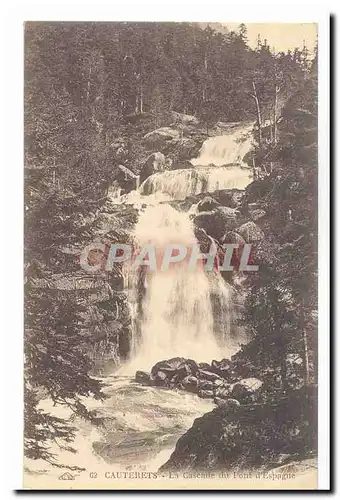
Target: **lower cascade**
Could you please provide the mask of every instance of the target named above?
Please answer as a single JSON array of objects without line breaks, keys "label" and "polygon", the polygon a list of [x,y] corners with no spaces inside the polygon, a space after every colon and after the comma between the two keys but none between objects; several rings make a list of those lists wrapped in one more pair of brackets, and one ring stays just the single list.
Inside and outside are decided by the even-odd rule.
[{"label": "lower cascade", "polygon": [[[133,322],[133,369],[150,369],[157,361],[168,357],[183,356],[200,361],[221,356],[221,350],[214,332],[214,324],[211,300],[211,295],[216,279],[221,279],[206,273],[200,264],[190,271],[184,261],[183,265],[177,264],[165,271],[158,269],[154,272],[147,271],[141,279],[142,271],[132,270],[129,276]],[[187,247],[197,243],[194,233],[193,225],[187,213],[177,211],[168,204],[163,204],[156,206],[150,206],[141,214],[135,230],[136,243],[140,246],[151,244],[155,246],[157,255],[163,255],[166,247],[170,243],[180,243]]]}]

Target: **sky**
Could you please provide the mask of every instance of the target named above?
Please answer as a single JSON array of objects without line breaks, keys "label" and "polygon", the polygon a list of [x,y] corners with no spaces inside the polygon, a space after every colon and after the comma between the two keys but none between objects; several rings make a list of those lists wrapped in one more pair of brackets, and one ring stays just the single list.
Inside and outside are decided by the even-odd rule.
[{"label": "sky", "polygon": [[[307,23],[245,23],[247,28],[249,45],[254,48],[257,44],[257,37],[259,33],[263,41],[266,38],[269,45],[273,48],[275,48],[275,52],[283,51],[285,52],[289,49],[293,49],[296,47],[302,48],[304,40],[305,40],[307,48],[312,52],[317,38],[317,24]],[[229,30],[236,30],[240,23],[223,23]]]}]

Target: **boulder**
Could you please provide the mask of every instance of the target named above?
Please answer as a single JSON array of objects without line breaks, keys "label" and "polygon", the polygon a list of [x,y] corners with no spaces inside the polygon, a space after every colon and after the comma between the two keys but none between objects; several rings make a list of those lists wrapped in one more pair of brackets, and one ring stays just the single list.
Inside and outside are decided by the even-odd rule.
[{"label": "boulder", "polygon": [[241,402],[246,402],[254,399],[254,398],[261,388],[264,383],[258,379],[254,378],[246,378],[234,384],[232,389],[231,396]]},{"label": "boulder", "polygon": [[204,370],[209,370],[211,368],[211,364],[210,366],[209,363],[204,362],[200,362],[199,364],[198,362],[198,368]]},{"label": "boulder", "polygon": [[214,387],[214,383],[212,381],[206,380],[198,379],[198,391],[206,390],[211,391],[213,391]]},{"label": "boulder", "polygon": [[181,382],[183,379],[183,372],[179,372],[169,377],[168,375],[169,388],[181,388]]},{"label": "boulder", "polygon": [[221,376],[225,380],[226,380],[230,383],[236,382],[249,376],[253,365],[251,365],[244,360],[241,359],[239,360],[222,359],[221,361],[212,360],[212,370]]},{"label": "boulder", "polygon": [[170,142],[175,142],[180,140],[180,134],[178,130],[168,127],[162,127],[152,131],[146,134],[143,138],[144,142],[149,149],[161,149],[168,146]]},{"label": "boulder", "polygon": [[165,156],[160,152],[155,152],[148,157],[141,170],[140,177],[140,183],[141,183],[152,174],[165,170],[167,167],[167,162]]},{"label": "boulder", "polygon": [[151,375],[151,376],[153,383],[153,385],[158,386],[164,387],[168,387],[169,385],[169,381],[168,377],[166,373],[162,371],[158,371]]},{"label": "boulder", "polygon": [[211,390],[198,389],[198,391],[197,393],[199,397],[207,399],[209,398],[213,398],[213,391]]},{"label": "boulder", "polygon": [[208,211],[213,210],[219,206],[219,203],[214,199],[210,196],[207,196],[204,198],[198,203],[197,208],[198,212],[204,212]]},{"label": "boulder", "polygon": [[222,217],[223,215],[224,220],[227,221],[232,220],[236,220],[239,215],[240,215],[239,211],[235,208],[225,207],[227,206],[221,206],[216,209],[216,210],[221,216]]},{"label": "boulder", "polygon": [[142,371],[137,371],[135,375],[135,381],[142,384],[147,385],[151,385],[152,383],[151,377],[149,373]]},{"label": "boulder", "polygon": [[161,361],[154,365],[151,371],[152,377],[160,371],[166,373],[167,378],[170,379],[175,375],[180,375],[182,379],[183,379],[189,375],[197,373],[198,368],[196,362],[193,360],[178,357],[167,360]]},{"label": "boulder", "polygon": [[136,189],[138,176],[132,172],[129,168],[123,165],[118,165],[116,169],[114,177],[114,181],[119,184],[119,186],[125,191],[123,192],[128,192],[134,189]]},{"label": "boulder", "polygon": [[[218,243],[215,239],[208,235],[204,229],[196,227],[194,227],[194,232],[196,240],[200,247],[201,252],[205,253],[209,253],[210,248],[213,243],[218,247]],[[206,363],[206,367],[211,366],[207,364]]]},{"label": "boulder", "polygon": [[181,381],[180,387],[189,392],[196,393],[197,393],[198,387],[198,379],[194,376],[191,375],[186,377]]},{"label": "boulder", "polygon": [[177,156],[178,160],[183,160],[181,161],[189,160],[194,157],[197,153],[197,150],[199,150],[199,146],[197,144],[193,139],[189,138],[182,138],[181,140],[176,147]]},{"label": "boulder", "polygon": [[220,240],[221,245],[227,245],[234,244],[238,247],[233,249],[232,255],[230,263],[234,270],[239,270],[240,264],[242,257],[244,248],[245,240],[239,234],[234,231],[228,231]]},{"label": "boulder", "polygon": [[235,233],[236,232],[243,237],[242,238],[248,243],[252,243],[255,242],[260,241],[264,238],[264,234],[262,230],[252,221],[243,224],[239,227],[235,229]]},{"label": "boulder", "polygon": [[224,379],[232,367],[232,362],[228,359],[224,358],[220,361],[213,360],[211,365],[215,372],[222,376]]},{"label": "boulder", "polygon": [[226,232],[232,230],[237,224],[237,219],[239,212],[235,209],[224,207],[218,207],[211,211],[202,212],[194,217],[194,224],[198,227],[203,229],[211,236],[217,240],[219,240],[223,237]]},{"label": "boulder", "polygon": [[223,380],[221,376],[213,372],[207,370],[203,370],[199,369],[198,374],[200,380],[214,381],[217,380]]},{"label": "boulder", "polygon": [[226,383],[225,379],[221,378],[220,378],[213,380],[214,388],[215,390],[217,387],[221,387],[225,385]]},{"label": "boulder", "polygon": [[235,399],[222,399],[219,397],[214,397],[214,401],[217,406],[218,407],[226,410],[233,411],[237,410],[240,406],[240,402]]},{"label": "boulder", "polygon": [[236,208],[240,206],[244,200],[247,194],[245,190],[236,189],[236,188],[234,189],[230,189],[220,190],[218,193],[218,200],[221,205],[233,208]]},{"label": "boulder", "polygon": [[219,398],[222,399],[229,399],[231,396],[233,385],[231,384],[226,384],[216,387],[214,387],[214,396]]}]

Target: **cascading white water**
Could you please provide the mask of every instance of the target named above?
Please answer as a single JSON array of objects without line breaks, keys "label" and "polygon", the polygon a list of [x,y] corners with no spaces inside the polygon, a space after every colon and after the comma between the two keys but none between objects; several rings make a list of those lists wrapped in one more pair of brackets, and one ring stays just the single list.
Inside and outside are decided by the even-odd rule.
[{"label": "cascading white water", "polygon": [[203,144],[198,158],[191,160],[192,168],[169,170],[155,173],[147,178],[138,189],[123,196],[120,201],[135,204],[152,204],[172,200],[182,200],[186,197],[204,192],[211,192],[222,189],[229,189],[234,188],[243,189],[252,181],[252,171],[244,161],[244,156],[251,150],[251,133],[252,125],[245,124],[232,127],[222,135],[209,138]]},{"label": "cascading white water", "polygon": [[[213,192],[217,190],[234,188],[243,189],[251,182],[251,170],[237,166],[230,166],[228,167],[201,167],[191,168],[184,170],[175,170],[156,173],[145,180],[140,189],[141,195],[153,195],[156,193],[162,193],[171,199],[181,200],[188,196],[198,194],[202,192]],[[163,198],[162,201],[167,201],[167,198]]]},{"label": "cascading white water", "polygon": [[[125,373],[131,373],[138,369],[150,370],[157,361],[177,356],[192,358],[199,362],[223,357],[235,350],[237,339],[231,339],[230,335],[233,312],[232,308],[231,289],[217,272],[206,272],[199,265],[193,270],[188,270],[186,261],[183,266],[177,265],[167,271],[160,270],[149,272],[144,276],[131,269],[125,269],[128,276],[132,317],[132,350],[130,363],[125,367]],[[148,177],[137,190],[128,194],[121,200],[144,208],[135,229],[134,238],[138,247],[153,243],[156,247],[158,254],[164,254],[165,248],[170,243],[182,244],[189,248],[196,242],[193,225],[189,213],[179,212],[170,206],[167,201],[183,199],[190,195],[230,188],[244,189],[251,181],[251,171],[243,162],[243,157],[251,149],[251,125],[232,126],[224,135],[210,138],[204,143],[197,159],[192,160],[193,168],[159,172]]]},{"label": "cascading white water", "polygon": [[250,150],[252,146],[251,132],[253,127],[252,123],[247,125],[232,127],[222,135],[211,137],[205,141],[197,158],[190,161],[194,166],[209,165],[221,166],[224,165],[235,164],[246,167],[248,166],[243,160],[245,156]]},{"label": "cascading white water", "polygon": [[[134,337],[131,370],[142,369],[149,370],[158,360],[179,356],[195,359],[197,361],[207,361],[215,357],[220,358],[222,353],[214,334],[214,325],[211,298],[211,286],[208,276],[200,265],[191,270],[187,266],[188,261],[184,261],[183,266],[179,263],[165,271],[160,269],[154,272],[148,272],[145,276],[145,294],[142,298],[143,317],[140,323],[140,330],[134,328],[133,335]],[[166,246],[170,243],[183,244],[191,253],[191,246],[196,243],[193,225],[187,213],[179,212],[166,203],[156,206],[150,206],[141,214],[135,229],[135,239],[138,246],[151,244],[155,246],[157,255],[163,256]],[[132,283],[131,297],[133,314],[137,314],[136,303],[140,293],[140,280],[136,271],[131,269],[130,283]],[[138,321],[134,321],[135,328]]]}]

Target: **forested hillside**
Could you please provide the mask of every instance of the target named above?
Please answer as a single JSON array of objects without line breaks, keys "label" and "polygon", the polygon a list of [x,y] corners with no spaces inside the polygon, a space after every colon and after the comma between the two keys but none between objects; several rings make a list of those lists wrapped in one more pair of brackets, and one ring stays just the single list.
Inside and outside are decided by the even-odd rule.
[{"label": "forested hillside", "polygon": [[[82,403],[82,396],[103,397],[101,381],[93,377],[93,354],[104,343],[114,364],[128,355],[129,315],[125,297],[116,283],[120,276],[100,276],[88,286],[76,286],[77,279],[85,281],[79,269],[79,251],[103,232],[101,215],[108,213],[108,191],[122,173],[133,183],[153,150],[142,140],[148,132],[177,123],[183,144],[191,146],[186,155],[180,154],[177,145],[163,152],[168,155],[167,168],[178,168],[179,163],[191,158],[209,134],[216,134],[216,124],[245,121],[254,123],[254,147],[248,159],[256,178],[247,191],[248,200],[269,215],[263,226],[266,236],[258,255],[266,271],[248,278],[244,324],[256,340],[248,345],[247,354],[264,366],[272,363],[274,371],[281,367],[281,385],[289,386],[284,359],[291,353],[303,354],[302,376],[307,384],[315,381],[316,279],[316,218],[315,214],[317,171],[317,58],[305,48],[275,54],[266,41],[259,38],[257,49],[248,46],[246,26],[242,24],[236,32],[221,33],[194,23],[30,23],[25,24],[25,360],[26,387],[25,414],[26,455],[31,458],[43,458],[55,465],[56,459],[50,454],[48,443],[53,439],[70,450],[75,430],[70,423],[56,418],[37,409],[39,398],[47,395],[56,403],[65,405],[84,418],[96,420]],[[117,206],[110,211],[110,240],[124,242],[136,219],[136,210]],[[189,115],[190,124],[180,122],[182,114]],[[60,285],[66,278],[67,286]]]}]

